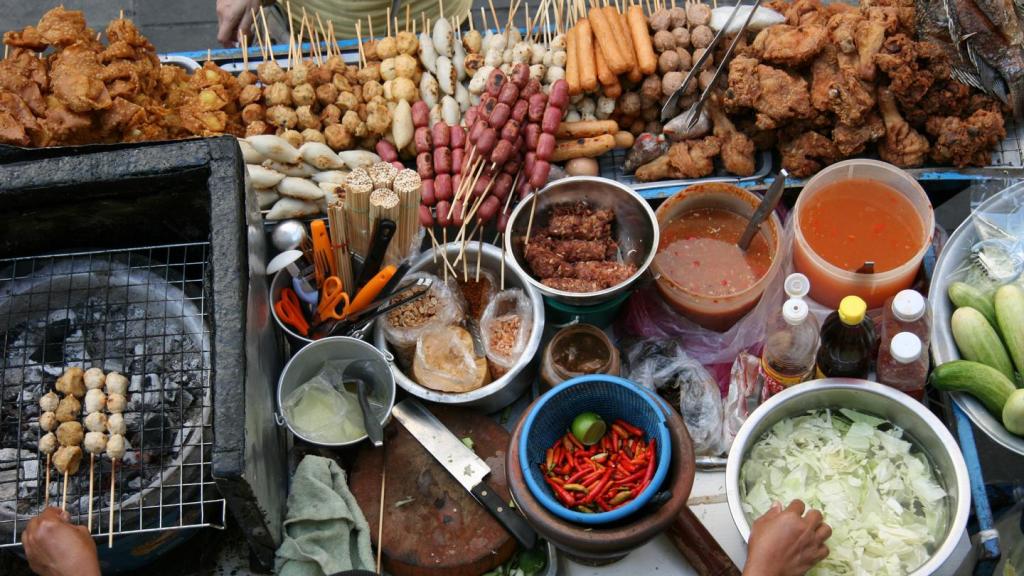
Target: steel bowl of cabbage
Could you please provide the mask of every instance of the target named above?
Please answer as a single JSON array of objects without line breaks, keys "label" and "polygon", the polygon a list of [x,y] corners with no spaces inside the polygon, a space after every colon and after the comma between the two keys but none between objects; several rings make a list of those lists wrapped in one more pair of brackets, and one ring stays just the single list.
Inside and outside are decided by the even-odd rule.
[{"label": "steel bowl of cabbage", "polygon": [[808,573],[812,576],[847,574],[899,575],[925,575],[935,573],[952,554],[964,532],[970,509],[970,487],[963,455],[947,427],[922,404],[901,392],[876,383],[851,379],[823,379],[794,386],[766,401],[748,417],[736,436],[727,464],[726,484],[731,516],[745,540],[750,538],[750,525],[777,501],[784,506],[796,498],[821,511],[834,532],[826,543],[831,554]]}]

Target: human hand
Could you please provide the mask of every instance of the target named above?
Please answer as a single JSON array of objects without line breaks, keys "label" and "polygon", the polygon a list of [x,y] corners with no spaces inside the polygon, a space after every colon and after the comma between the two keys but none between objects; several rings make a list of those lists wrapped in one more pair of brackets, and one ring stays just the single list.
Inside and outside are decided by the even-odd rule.
[{"label": "human hand", "polygon": [[249,34],[253,21],[253,11],[260,8],[261,0],[216,0],[216,11],[218,19],[218,41],[226,47],[234,47],[238,41],[239,33]]},{"label": "human hand", "polygon": [[49,507],[29,522],[22,536],[23,544],[30,568],[41,576],[100,576],[97,552],[95,543],[84,526],[76,526],[69,523],[70,518],[67,512],[54,507]]},{"label": "human hand", "polygon": [[829,550],[824,543],[832,535],[832,530],[823,520],[822,514],[816,510],[811,510],[804,515],[805,505],[801,500],[793,500],[785,510],[779,502],[754,522],[749,540],[747,561],[744,576],[801,576],[811,569],[815,564],[828,556]]}]

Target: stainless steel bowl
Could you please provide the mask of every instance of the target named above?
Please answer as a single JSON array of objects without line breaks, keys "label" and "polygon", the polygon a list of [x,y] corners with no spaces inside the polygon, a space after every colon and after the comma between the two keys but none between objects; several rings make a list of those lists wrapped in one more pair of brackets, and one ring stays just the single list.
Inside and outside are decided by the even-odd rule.
[{"label": "stainless steel bowl", "polygon": [[[931,351],[935,366],[961,358],[950,329],[950,319],[954,309],[947,295],[948,285],[957,279],[953,274],[969,256],[972,246],[978,239],[972,214],[959,226],[946,243],[936,263],[929,289],[929,302],[932,312]],[[1024,455],[1024,437],[1014,435],[974,397],[965,393],[950,393],[951,398],[967,415],[977,428],[1004,447],[1020,455]],[[1005,189],[975,208],[977,212],[1009,213],[1024,207],[1024,183],[1019,183]]]},{"label": "stainless steel bowl", "polygon": [[375,403],[387,407],[380,423],[385,426],[390,418],[396,395],[395,380],[389,367],[393,364],[393,357],[379,350],[369,343],[351,337],[328,337],[313,342],[299,350],[288,362],[279,377],[276,396],[278,422],[284,424],[297,437],[312,444],[329,447],[342,447],[358,443],[368,436],[364,435],[345,442],[333,443],[316,441],[302,435],[288,419],[283,407],[283,401],[296,388],[316,375],[327,360],[371,360],[380,363],[380,374],[372,384],[369,396]]},{"label": "stainless steel bowl", "polygon": [[[401,371],[397,365],[391,365],[397,385],[420,399],[435,403],[477,408],[487,413],[499,410],[515,401],[533,381],[536,370],[534,359],[539,349],[544,326],[544,305],[540,294],[521,270],[507,269],[505,275],[505,288],[522,288],[530,299],[533,310],[533,329],[522,355],[506,374],[479,389],[464,393],[448,393],[435,391],[421,386]],[[481,266],[500,276],[502,252],[497,246],[483,243]],[[435,264],[432,251],[427,251],[418,258],[411,267],[409,272],[428,272],[443,278],[440,259]],[[391,350],[384,336],[384,318],[380,318],[374,328],[374,343],[379,350]],[[465,244],[465,257],[468,263],[475,265],[480,244],[473,242]],[[450,262],[454,262],[463,246],[459,243],[450,243],[442,247]],[[461,265],[456,266],[461,273]]]},{"label": "stainless steel bowl", "polygon": [[735,439],[727,462],[726,483],[728,501],[733,520],[745,541],[749,539],[750,525],[742,509],[739,486],[740,469],[753,445],[777,422],[817,409],[830,408],[850,408],[881,417],[902,428],[916,448],[924,453],[933,466],[948,494],[949,522],[943,538],[930,559],[911,575],[924,576],[935,573],[953,553],[964,532],[970,511],[970,486],[965,462],[957,444],[943,423],[921,404],[905,394],[880,384],[854,379],[836,378],[815,381],[792,387],[773,397],[759,407],[746,419]]},{"label": "stainless steel bowl", "polygon": [[[545,296],[570,305],[587,306],[606,302],[627,291],[652,264],[659,241],[659,228],[655,214],[646,200],[630,188],[618,182],[600,177],[577,176],[557,180],[520,202],[510,216],[505,242],[512,268]],[[543,284],[527,272],[528,266],[523,255],[523,247],[535,195],[536,205],[532,231],[546,225],[546,209],[557,204],[574,202],[582,200],[597,208],[614,210],[615,215],[614,234],[624,261],[637,266],[637,272],[620,284],[597,292],[577,293],[553,289]]]}]

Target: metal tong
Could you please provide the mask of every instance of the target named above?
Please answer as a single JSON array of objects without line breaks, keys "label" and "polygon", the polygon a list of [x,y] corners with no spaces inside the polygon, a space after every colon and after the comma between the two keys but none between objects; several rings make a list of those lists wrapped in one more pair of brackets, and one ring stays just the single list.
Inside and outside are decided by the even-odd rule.
[{"label": "metal tong", "polygon": [[[738,0],[736,5],[729,15],[724,26],[716,33],[708,47],[698,60],[694,63],[681,84],[672,94],[662,108],[660,118],[664,122],[673,118],[679,98],[685,93],[690,83],[695,80],[707,59],[711,56],[725,32],[729,29],[732,22],[742,5],[742,0]],[[700,118],[702,108],[726,66],[739,40],[745,33],[749,24],[760,5],[762,0],[754,0],[751,10],[739,31],[737,32],[720,62],[711,81],[701,94],[700,98],[688,109],[679,115],[684,117],[686,130],[691,130]]]},{"label": "metal tong", "polygon": [[[366,309],[350,318],[338,321],[324,322],[313,328],[313,338],[318,339],[324,337],[341,335],[362,339],[377,317],[389,311],[417,300],[428,293],[434,281],[428,278],[420,278],[415,281],[398,288],[392,293],[388,294],[369,305]],[[394,302],[388,302],[396,296],[411,291],[411,294],[400,296]]]}]

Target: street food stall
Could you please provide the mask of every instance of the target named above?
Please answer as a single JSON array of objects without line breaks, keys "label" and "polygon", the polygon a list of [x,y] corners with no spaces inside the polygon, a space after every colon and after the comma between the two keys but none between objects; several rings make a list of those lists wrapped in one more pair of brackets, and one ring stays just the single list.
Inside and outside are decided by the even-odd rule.
[{"label": "street food stall", "polygon": [[[1020,71],[1021,42],[942,6],[879,0],[854,5],[785,0],[734,6],[668,2],[543,2],[516,3],[503,23],[494,11],[429,19],[400,9],[385,22],[357,22],[355,38],[340,38],[314,14],[292,14],[288,42],[272,44],[263,11],[237,49],[163,55],[123,16],[94,31],[80,12],[53,7],[35,26],[5,32],[0,85],[0,545],[19,552],[26,523],[48,506],[59,506],[96,538],[105,573],[147,567],[204,528],[227,528],[243,535],[253,570],[331,574],[356,569],[389,574],[624,574],[668,569],[687,574],[740,574],[753,522],[777,503],[803,499],[832,526],[828,555],[811,574],[963,574],[994,565],[1002,555],[996,521],[1019,501],[1024,437],[1024,250]],[[1020,35],[1012,9],[994,20]]]}]

